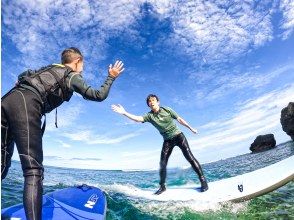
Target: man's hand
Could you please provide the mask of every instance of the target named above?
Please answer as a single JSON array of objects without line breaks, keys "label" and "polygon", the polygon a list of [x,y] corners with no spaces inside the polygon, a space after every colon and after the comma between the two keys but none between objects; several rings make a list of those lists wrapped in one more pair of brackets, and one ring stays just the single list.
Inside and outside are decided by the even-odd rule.
[{"label": "man's hand", "polygon": [[111,105],[111,107],[113,111],[123,115],[124,114],[126,113],[125,109],[123,107],[123,105],[122,107],[119,103],[118,105]]},{"label": "man's hand", "polygon": [[194,134],[198,134],[198,133],[197,129],[191,128],[190,129]]},{"label": "man's hand", "polygon": [[124,65],[122,61],[116,61],[113,67],[111,63],[109,66],[108,72],[111,77],[115,78],[119,76],[121,72],[125,71],[124,70],[123,65]]}]

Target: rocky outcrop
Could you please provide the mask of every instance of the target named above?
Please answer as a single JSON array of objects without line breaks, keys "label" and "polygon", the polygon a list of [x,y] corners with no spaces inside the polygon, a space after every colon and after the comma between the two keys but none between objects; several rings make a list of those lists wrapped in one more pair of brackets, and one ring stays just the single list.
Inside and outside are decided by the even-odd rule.
[{"label": "rocky outcrop", "polygon": [[281,116],[280,120],[282,127],[283,131],[285,131],[294,141],[294,102],[290,102],[287,107],[283,108],[281,112]]},{"label": "rocky outcrop", "polygon": [[273,134],[267,134],[265,135],[261,135],[257,136],[253,143],[251,145],[250,150],[254,153],[265,151],[274,148],[276,145],[276,141]]}]

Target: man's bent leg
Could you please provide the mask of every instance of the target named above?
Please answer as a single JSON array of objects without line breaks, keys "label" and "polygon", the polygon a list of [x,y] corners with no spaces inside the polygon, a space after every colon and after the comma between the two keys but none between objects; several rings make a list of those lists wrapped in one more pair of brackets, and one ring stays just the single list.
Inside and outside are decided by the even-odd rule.
[{"label": "man's bent leg", "polygon": [[202,191],[206,191],[208,188],[208,186],[205,178],[200,164],[193,155],[191,151],[187,140],[183,133],[182,132],[179,136],[178,143],[177,143],[180,148],[181,149],[183,154],[186,159],[191,165],[193,169],[197,174],[201,183],[201,185]]},{"label": "man's bent leg", "polygon": [[41,121],[41,106],[36,96],[32,92],[25,90],[16,90],[15,93],[18,99],[18,105],[15,105],[15,109],[19,112],[19,116],[15,119],[10,119],[11,123],[11,129],[20,157],[24,178],[25,178],[24,185],[23,199],[26,216],[27,219],[32,220],[40,220],[42,217],[42,200],[43,186],[42,182],[43,178],[43,164],[42,166],[43,158],[42,142]]}]

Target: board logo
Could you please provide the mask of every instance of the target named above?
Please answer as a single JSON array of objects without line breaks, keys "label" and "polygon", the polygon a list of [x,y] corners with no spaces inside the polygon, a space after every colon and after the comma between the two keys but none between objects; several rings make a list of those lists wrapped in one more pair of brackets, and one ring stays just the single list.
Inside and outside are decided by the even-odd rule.
[{"label": "board logo", "polygon": [[243,184],[239,184],[238,186],[238,190],[241,192],[243,192]]},{"label": "board logo", "polygon": [[88,208],[92,209],[97,202],[99,198],[98,195],[94,194],[92,194],[85,205],[84,206]]}]

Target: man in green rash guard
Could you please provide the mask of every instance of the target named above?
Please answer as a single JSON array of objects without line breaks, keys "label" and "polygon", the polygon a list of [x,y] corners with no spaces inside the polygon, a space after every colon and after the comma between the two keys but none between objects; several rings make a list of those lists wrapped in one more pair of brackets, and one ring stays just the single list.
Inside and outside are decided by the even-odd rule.
[{"label": "man in green rash guard", "polygon": [[194,133],[197,134],[197,130],[191,127],[183,118],[179,117],[177,113],[168,107],[160,107],[159,99],[156,95],[150,94],[146,100],[148,106],[152,110],[143,116],[137,116],[129,113],[120,105],[112,105],[112,110],[120,114],[125,116],[134,121],[139,122],[150,122],[154,127],[158,129],[164,140],[162,149],[161,153],[160,164],[160,185],[159,189],[155,193],[157,196],[166,190],[165,184],[166,176],[166,169],[168,161],[174,147],[177,146],[182,150],[184,156],[191,165],[193,169],[197,174],[199,178],[201,185],[201,191],[203,192],[209,189],[201,167],[199,163],[195,158],[192,153],[190,149],[186,138],[182,132],[178,128],[174,121],[175,118],[179,123],[188,128]]}]

